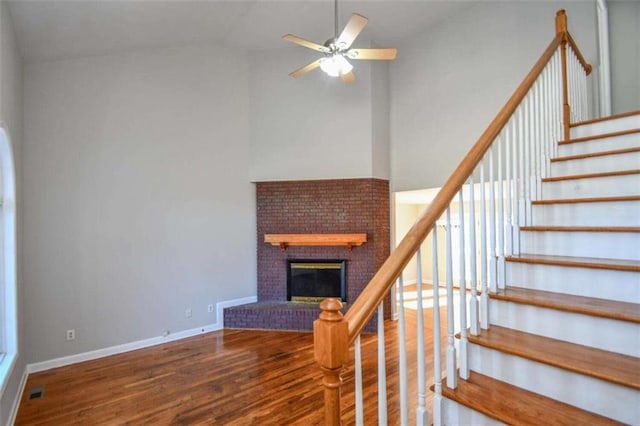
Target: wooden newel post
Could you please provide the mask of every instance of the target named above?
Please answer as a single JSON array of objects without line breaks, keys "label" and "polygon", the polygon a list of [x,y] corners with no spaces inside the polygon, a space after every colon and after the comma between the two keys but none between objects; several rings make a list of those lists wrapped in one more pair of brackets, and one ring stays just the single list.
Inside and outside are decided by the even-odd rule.
[{"label": "wooden newel post", "polygon": [[341,425],[341,410],[340,403],[342,379],[340,375],[348,356],[348,325],[340,311],[342,304],[338,299],[325,299],[320,305],[322,312],[319,317],[314,323],[314,347],[315,359],[320,365],[323,375],[325,411],[325,425]]},{"label": "wooden newel post", "polygon": [[556,36],[562,36],[561,49],[561,62],[562,84],[563,108],[563,126],[564,140],[570,140],[570,107],[568,97],[567,59],[567,48],[568,38],[567,19],[565,10],[561,9],[556,14]]}]

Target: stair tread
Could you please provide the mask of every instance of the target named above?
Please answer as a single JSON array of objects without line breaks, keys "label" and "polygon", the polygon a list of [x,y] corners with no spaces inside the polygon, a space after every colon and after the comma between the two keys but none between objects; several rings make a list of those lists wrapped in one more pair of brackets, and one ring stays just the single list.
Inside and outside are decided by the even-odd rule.
[{"label": "stair tread", "polygon": [[473,409],[506,424],[519,425],[539,425],[544,418],[544,424],[565,425],[587,424],[592,425],[614,425],[621,424],[613,420],[517,387],[481,374],[471,371],[468,380],[458,380],[458,386],[454,389],[447,388],[443,379],[442,395],[449,399]]},{"label": "stair tread", "polygon": [[591,197],[568,199],[556,199],[538,200],[532,201],[533,206],[534,205],[566,204],[583,203],[591,203],[614,202],[619,202],[640,201],[640,195],[635,195],[631,196],[626,196],[604,197]]},{"label": "stair tread", "polygon": [[632,111],[608,116],[604,117],[587,120],[579,122],[571,123],[569,127],[578,127],[584,125],[613,120],[632,116],[636,115],[640,115],[640,110],[635,110],[637,111]]},{"label": "stair tread", "polygon": [[618,320],[640,323],[640,304],[603,299],[546,291],[510,286],[506,287],[508,288],[502,289],[495,293],[490,293],[490,297],[498,300],[502,300],[571,312]]},{"label": "stair tread", "polygon": [[558,162],[591,158],[605,156],[626,154],[629,153],[640,152],[640,147],[632,147],[630,148],[626,148],[611,150],[594,152],[582,154],[578,154],[560,157],[556,157],[551,159],[551,163]]},{"label": "stair tread", "polygon": [[558,142],[558,145],[565,145],[574,143],[587,142],[593,140],[603,139],[608,138],[627,135],[631,134],[640,133],[640,128],[635,128],[635,129],[613,132],[581,137],[564,140]]},{"label": "stair tread", "polygon": [[550,338],[503,327],[491,325],[489,330],[482,330],[478,336],[467,335],[469,342],[542,363],[638,390],[640,390],[640,358]]},{"label": "stair tread", "polygon": [[550,182],[566,180],[584,179],[591,178],[612,177],[619,176],[640,174],[640,169],[635,169],[633,170],[625,170],[609,172],[592,173],[575,175],[571,175],[559,176],[543,178],[541,182]]},{"label": "stair tread", "polygon": [[522,231],[545,232],[607,232],[618,233],[622,232],[629,233],[635,233],[640,232],[640,227],[626,226],[523,226],[519,228]]},{"label": "stair tread", "polygon": [[505,261],[534,264],[541,264],[574,267],[581,267],[595,269],[603,269],[623,271],[640,272],[640,262],[631,260],[596,258],[546,255],[532,254],[521,254],[518,256],[507,256]]}]

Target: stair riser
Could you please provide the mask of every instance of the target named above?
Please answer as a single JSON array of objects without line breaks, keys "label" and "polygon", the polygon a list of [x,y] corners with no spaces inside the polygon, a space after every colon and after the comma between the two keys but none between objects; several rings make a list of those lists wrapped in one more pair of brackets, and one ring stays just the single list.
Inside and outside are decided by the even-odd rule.
[{"label": "stair riser", "polygon": [[576,175],[590,173],[613,172],[613,171],[638,169],[640,165],[640,152],[629,153],[603,156],[555,162],[551,162],[550,176],[561,176]]},{"label": "stair riser", "polygon": [[558,157],[582,154],[620,149],[626,148],[639,147],[640,145],[640,133],[633,134],[629,134],[611,137],[567,144],[558,145]]},{"label": "stair riser", "polygon": [[545,308],[492,299],[489,308],[490,323],[517,330],[583,345],[637,357],[640,356],[640,332],[640,324],[608,319]]},{"label": "stair riser", "polygon": [[637,391],[601,380],[568,371],[487,348],[478,345],[470,344],[469,349],[470,368],[475,371],[502,381],[508,382],[519,387],[622,422],[632,424],[637,421]]},{"label": "stair riser", "polygon": [[640,115],[634,115],[632,116],[585,125],[575,127],[571,128],[571,138],[577,138],[621,131],[628,130],[640,127]]},{"label": "stair riser", "polygon": [[443,425],[472,425],[495,426],[504,425],[504,424],[482,414],[454,401],[450,400],[443,396]]},{"label": "stair riser", "polygon": [[614,259],[640,260],[640,233],[612,232],[554,232],[522,231],[520,238],[520,247],[521,253],[546,255],[584,257]]},{"label": "stair riser", "polygon": [[640,201],[622,201],[618,202],[599,202],[544,205],[534,205],[532,209],[533,216],[533,225],[544,226],[640,226]]},{"label": "stair riser", "polygon": [[640,303],[640,273],[636,272],[609,270],[536,264],[527,264],[516,262],[506,262],[507,278],[507,283],[516,286],[539,290],[548,291],[634,303]]},{"label": "stair riser", "polygon": [[563,199],[589,197],[603,197],[637,195],[640,193],[640,175],[636,174],[634,175],[613,176],[605,177],[567,180],[548,182],[544,182],[542,186],[542,191],[543,199]]}]

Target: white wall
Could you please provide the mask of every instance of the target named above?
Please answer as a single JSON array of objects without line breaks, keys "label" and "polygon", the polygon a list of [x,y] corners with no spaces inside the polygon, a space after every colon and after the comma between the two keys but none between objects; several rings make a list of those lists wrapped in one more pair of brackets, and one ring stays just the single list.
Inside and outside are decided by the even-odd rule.
[{"label": "white wall", "polygon": [[[247,56],[224,48],[202,46],[186,48],[153,50],[137,53],[28,64],[25,73],[25,133],[24,156],[25,190],[25,290],[28,309],[26,329],[29,362],[36,362],[158,336],[165,330],[174,332],[216,323],[215,313],[207,313],[207,305],[256,294],[255,210],[254,189],[249,179]],[[76,328],[76,341],[65,342],[65,330]],[[193,317],[185,318],[185,309],[192,308]]]},{"label": "white wall", "polygon": [[611,73],[612,87],[612,114],[640,110],[640,2],[632,1],[608,0],[608,8],[610,39]]},{"label": "white wall", "polygon": [[388,137],[379,136],[385,131],[383,122],[374,139],[374,118],[387,107],[383,107],[376,111],[372,101],[375,92],[377,99],[384,100],[386,90],[379,77],[384,77],[385,69],[379,69],[374,77],[371,68],[382,64],[372,64],[366,61],[354,62],[355,83],[344,85],[339,78],[329,78],[319,68],[295,79],[287,75],[292,71],[318,58],[317,52],[297,47],[261,52],[252,52],[250,56],[250,77],[249,81],[250,107],[251,175],[253,181],[369,177],[389,178],[385,159],[388,155]]},{"label": "white wall", "polygon": [[515,2],[481,2],[420,35],[403,45],[391,70],[391,186],[394,191],[441,186],[520,83],[555,35],[555,12],[561,8],[566,8],[569,21],[569,29],[588,60],[593,63],[597,62],[595,2],[542,2],[521,1]]},{"label": "white wall", "polygon": [[25,351],[23,322],[25,305],[22,290],[22,278],[20,272],[22,261],[20,253],[21,245],[21,219],[20,215],[22,210],[21,199],[22,188],[21,169],[22,137],[23,124],[22,109],[22,61],[16,45],[11,19],[5,2],[0,2],[0,121],[9,135],[13,154],[16,179],[17,203],[17,247],[18,265],[17,269],[18,297],[18,315],[20,315],[18,323],[18,356],[4,391],[0,392],[0,424],[6,424],[11,413],[19,389],[20,383],[25,367]]},{"label": "white wall", "polygon": [[[394,227],[395,245],[393,248],[395,249],[418,219],[421,212],[418,205],[413,204],[401,203],[396,200],[394,214]],[[416,279],[416,262],[414,257],[405,268],[403,275],[403,279],[405,283],[414,283]]]},{"label": "white wall", "polygon": [[372,177],[386,179],[390,179],[390,112],[389,108],[390,96],[389,71],[390,63],[385,61],[380,61],[371,63],[372,87],[371,107],[372,145]]}]

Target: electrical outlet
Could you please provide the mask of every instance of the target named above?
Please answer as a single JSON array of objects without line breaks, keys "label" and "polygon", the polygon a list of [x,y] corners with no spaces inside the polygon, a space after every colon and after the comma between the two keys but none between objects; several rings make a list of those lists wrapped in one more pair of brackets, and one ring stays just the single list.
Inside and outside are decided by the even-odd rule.
[{"label": "electrical outlet", "polygon": [[207,307],[208,314],[209,313],[215,312],[214,311],[214,306],[213,304],[209,304]]},{"label": "electrical outlet", "polygon": [[70,329],[66,331],[66,340],[69,341],[75,340],[75,329]]},{"label": "electrical outlet", "polygon": [[192,317],[192,310],[191,308],[187,308],[185,312],[185,317],[189,318]]}]

